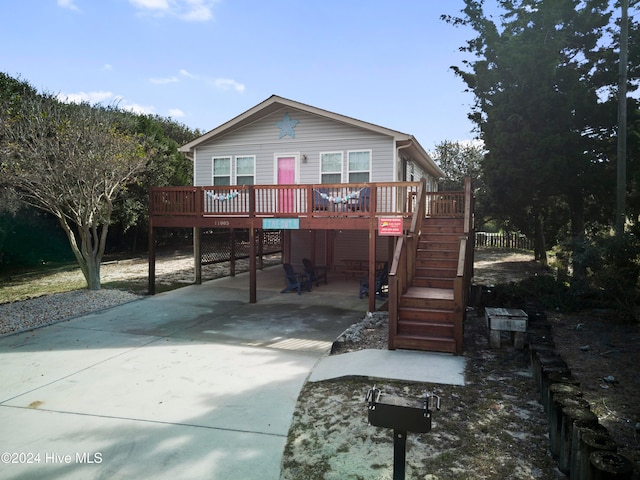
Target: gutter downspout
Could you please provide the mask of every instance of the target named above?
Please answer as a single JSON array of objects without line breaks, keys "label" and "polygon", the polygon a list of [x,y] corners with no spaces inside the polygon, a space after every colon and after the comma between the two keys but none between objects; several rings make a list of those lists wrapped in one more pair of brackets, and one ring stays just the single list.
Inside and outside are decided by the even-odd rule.
[{"label": "gutter downspout", "polygon": [[[396,163],[395,161],[396,169],[398,164],[397,162],[400,160],[400,150],[403,149],[407,148],[411,146],[412,146],[412,141],[413,140],[409,139],[409,143],[406,145],[396,147]],[[404,178],[399,181],[406,181],[406,178]],[[397,169],[396,172],[397,174]]]}]

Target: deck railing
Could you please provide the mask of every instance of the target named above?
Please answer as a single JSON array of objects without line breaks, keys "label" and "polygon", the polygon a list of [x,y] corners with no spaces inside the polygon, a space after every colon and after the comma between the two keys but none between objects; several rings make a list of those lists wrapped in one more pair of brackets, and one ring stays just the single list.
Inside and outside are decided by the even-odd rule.
[{"label": "deck railing", "polygon": [[[150,214],[154,216],[180,216],[227,217],[231,216],[260,217],[276,216],[288,217],[310,216],[317,217],[337,216],[354,217],[362,217],[392,215],[412,216],[416,206],[417,182],[390,182],[384,183],[274,185],[205,186],[201,187],[153,187],[150,194]],[[443,213],[452,206],[431,208]],[[441,194],[432,201],[442,203]]]},{"label": "deck railing", "polygon": [[465,213],[465,191],[452,191],[448,192],[426,192],[426,216],[430,217],[435,216],[463,217]]},{"label": "deck railing", "polygon": [[454,338],[456,345],[456,353],[462,354],[464,315],[468,297],[468,291],[473,271],[473,214],[474,202],[471,186],[471,180],[466,178],[464,191],[450,192],[427,192],[423,182],[417,192],[417,201],[422,202],[413,218],[410,230],[404,235],[398,238],[389,275],[389,344],[392,348],[397,330],[400,300],[402,296],[413,282],[415,274],[415,266],[422,218],[442,216],[462,218],[464,223],[464,231],[460,238],[458,263],[453,288],[454,292]]}]

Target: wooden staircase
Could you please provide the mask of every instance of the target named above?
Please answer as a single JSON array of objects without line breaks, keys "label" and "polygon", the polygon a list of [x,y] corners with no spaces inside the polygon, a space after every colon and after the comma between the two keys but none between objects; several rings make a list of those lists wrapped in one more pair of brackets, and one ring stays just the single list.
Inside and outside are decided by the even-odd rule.
[{"label": "wooden staircase", "polygon": [[408,232],[397,239],[389,275],[389,349],[402,348],[463,354],[463,344],[465,315],[473,269],[473,197],[470,178],[465,178],[464,191],[427,192],[425,180],[421,182],[417,192],[416,208]]},{"label": "wooden staircase", "polygon": [[454,353],[461,353],[462,347],[456,340],[455,328],[460,315],[454,300],[454,283],[457,275],[460,249],[460,237],[464,235],[464,219],[452,217],[423,218],[416,252],[414,277],[406,292],[401,295],[398,304],[398,316],[392,348],[403,348]]}]

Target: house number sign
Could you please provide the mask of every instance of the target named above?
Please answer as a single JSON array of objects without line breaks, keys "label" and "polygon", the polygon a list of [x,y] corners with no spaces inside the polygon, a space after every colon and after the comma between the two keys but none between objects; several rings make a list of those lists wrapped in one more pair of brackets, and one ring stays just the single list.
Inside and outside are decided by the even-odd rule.
[{"label": "house number sign", "polygon": [[300,223],[299,218],[263,218],[262,223],[262,228],[265,230],[296,230],[300,228]]}]

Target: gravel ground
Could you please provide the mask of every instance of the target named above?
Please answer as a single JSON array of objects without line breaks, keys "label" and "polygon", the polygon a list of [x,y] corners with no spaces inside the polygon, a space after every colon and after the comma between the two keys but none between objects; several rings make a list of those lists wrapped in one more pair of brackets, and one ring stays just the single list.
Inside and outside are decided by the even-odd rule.
[{"label": "gravel ground", "polygon": [[[148,276],[148,261],[145,257],[102,263],[101,268],[101,281],[104,286],[108,282],[140,280],[145,287],[134,292],[109,288],[93,291],[84,289],[37,297],[22,301],[9,303],[0,303],[0,336],[16,333],[44,326],[85,314],[105,309],[142,298],[146,293],[146,283]],[[168,252],[156,258],[156,285],[188,285],[193,283],[194,275],[193,255],[182,252]],[[36,287],[40,284],[55,284],[66,285],[82,280],[82,273],[79,269],[45,274],[26,281],[33,282]],[[229,261],[217,264],[203,265],[202,270],[203,281],[223,277],[229,275]],[[236,273],[248,271],[248,259],[236,260]],[[265,265],[271,265],[280,262],[280,254],[264,256]]]},{"label": "gravel ground", "polygon": [[78,290],[69,292],[43,296],[19,302],[0,304],[0,335],[15,333],[44,326],[91,312],[97,311],[121,304],[141,298],[140,296],[126,291],[106,289],[96,291]]}]

